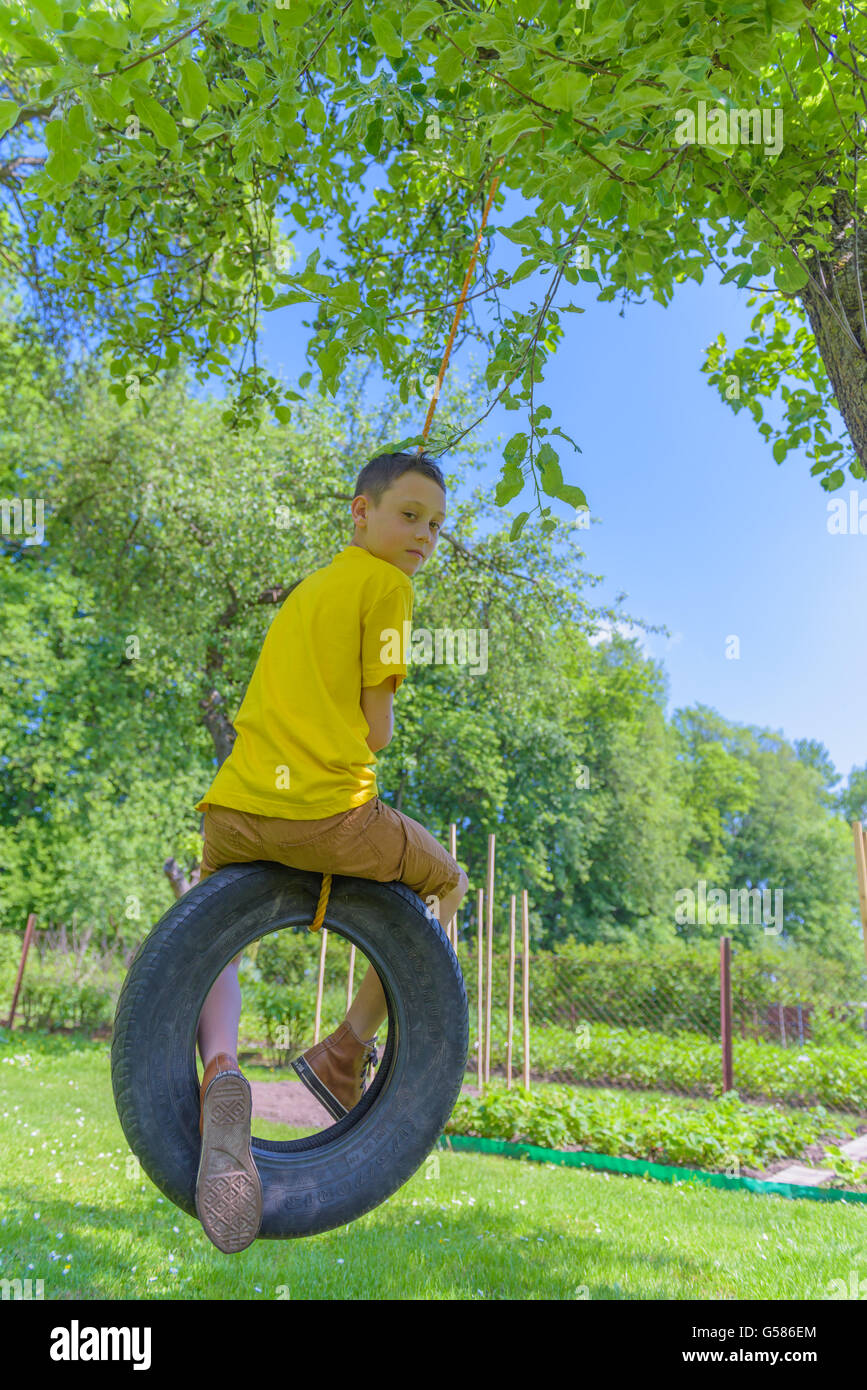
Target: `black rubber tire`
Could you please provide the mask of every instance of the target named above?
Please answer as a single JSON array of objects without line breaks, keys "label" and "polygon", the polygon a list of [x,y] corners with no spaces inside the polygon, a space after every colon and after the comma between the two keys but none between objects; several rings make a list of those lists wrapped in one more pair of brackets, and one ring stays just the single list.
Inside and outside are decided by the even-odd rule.
[{"label": "black rubber tire", "polygon": [[[253,1138],[252,1150],[264,1189],[260,1239],[283,1239],[318,1234],[349,1223],[383,1203],[415,1173],[435,1145],[461,1091],[469,1048],[468,1005],[461,970],[447,935],[419,896],[403,884],[334,875],[323,925],[357,945],[380,975],[388,1005],[388,1040],[373,1082],[356,1107],[319,1134],[284,1142]],[[118,1000],[111,1047],[111,1076],[116,1108],[125,1136],[149,1178],[176,1206],[195,1217],[195,1189],[200,1150],[196,1033],[200,1011],[214,981],[234,956],[255,940],[276,930],[307,930],[316,908],[323,876],[264,860],[222,867],[172,905],[145,939],[130,967]]]}]

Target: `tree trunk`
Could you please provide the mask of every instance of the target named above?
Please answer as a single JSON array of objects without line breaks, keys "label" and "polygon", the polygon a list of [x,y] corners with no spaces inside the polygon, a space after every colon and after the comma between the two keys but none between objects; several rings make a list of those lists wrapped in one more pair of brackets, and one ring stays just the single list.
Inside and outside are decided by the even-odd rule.
[{"label": "tree trunk", "polygon": [[179,898],[189,891],[191,887],[198,883],[200,879],[200,864],[195,867],[188,881],[183,870],[173,856],[164,862],[163,871],[169,879],[176,897]]},{"label": "tree trunk", "polygon": [[222,696],[213,688],[209,695],[199,701],[199,705],[203,712],[203,722],[211,735],[220,766],[229,755],[237,736],[236,731],[222,709]]},{"label": "tree trunk", "polygon": [[840,411],[859,461],[867,475],[867,326],[864,302],[867,296],[867,221],[862,214],[858,219],[856,255],[855,220],[851,204],[845,192],[838,192],[827,209],[831,223],[834,252],[825,259],[815,248],[804,261],[817,284],[810,282],[799,292]]}]

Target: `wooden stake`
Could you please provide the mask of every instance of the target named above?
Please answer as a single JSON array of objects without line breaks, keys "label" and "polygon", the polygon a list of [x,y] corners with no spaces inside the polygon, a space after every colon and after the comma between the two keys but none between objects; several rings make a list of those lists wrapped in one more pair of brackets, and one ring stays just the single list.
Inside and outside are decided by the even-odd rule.
[{"label": "wooden stake", "polygon": [[867,961],[867,844],[865,844],[865,835],[860,821],[856,821],[852,823],[854,837],[857,881],[858,881],[859,901],[865,959]]},{"label": "wooden stake", "polygon": [[346,1012],[348,1013],[352,1001],[354,972],[355,954],[356,948],[353,942],[350,947],[350,954],[348,976]]},{"label": "wooden stake", "polygon": [[478,893],[477,936],[478,971],[477,990],[477,1084],[481,1092],[483,1082],[483,1055],[484,1043],[482,1006],[483,986],[483,890],[479,889]]},{"label": "wooden stake", "polygon": [[523,889],[522,893],[523,977],[523,1025],[524,1055],[523,1084],[526,1089],[530,1090],[530,1045],[529,1022],[529,931],[528,898],[527,890]]},{"label": "wooden stake", "polygon": [[314,1034],[314,1046],[319,1040],[319,1036],[324,980],[328,930],[324,926],[320,929],[321,943],[316,1004]]},{"label": "wooden stake", "polygon": [[488,839],[487,890],[487,967],[485,1083],[489,1085],[490,1077],[491,1027],[492,975],[493,917],[495,834],[490,833]]},{"label": "wooden stake", "polygon": [[[458,933],[457,913],[452,918],[447,929],[447,933],[452,943],[456,956],[458,947]],[[456,859],[457,854],[456,835],[456,823],[450,823],[449,832],[449,846],[452,857]]]},{"label": "wooden stake", "polygon": [[36,914],[31,912],[28,916],[22,947],[22,951],[13,993],[12,1004],[7,1026],[11,1031],[14,1026],[14,1016],[28,951],[33,935],[34,924],[36,919]]},{"label": "wooden stake", "polygon": [[720,936],[720,1009],[723,1088],[725,1093],[733,1090],[732,1033],[731,1022],[732,1010],[731,987],[731,938],[727,936]]},{"label": "wooden stake", "polygon": [[511,1089],[514,992],[515,955],[515,935],[516,897],[513,893],[510,898],[510,926],[508,1002],[506,1081],[507,1089]]}]

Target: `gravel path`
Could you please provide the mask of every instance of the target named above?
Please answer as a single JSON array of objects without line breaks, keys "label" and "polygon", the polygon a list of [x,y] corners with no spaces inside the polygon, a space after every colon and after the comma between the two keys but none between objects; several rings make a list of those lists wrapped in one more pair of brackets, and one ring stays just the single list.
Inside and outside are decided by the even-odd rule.
[{"label": "gravel path", "polygon": [[[251,1081],[253,1117],[300,1127],[315,1126],[325,1127],[334,1123],[333,1118],[301,1081],[286,1080],[277,1082]],[[464,1093],[478,1095],[478,1087],[464,1086]]]}]

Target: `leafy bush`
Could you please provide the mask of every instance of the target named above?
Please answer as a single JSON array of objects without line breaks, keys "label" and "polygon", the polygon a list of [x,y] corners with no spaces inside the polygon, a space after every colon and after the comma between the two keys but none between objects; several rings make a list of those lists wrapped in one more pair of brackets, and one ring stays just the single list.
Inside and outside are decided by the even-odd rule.
[{"label": "leafy bush", "polygon": [[500,1084],[488,1088],[479,1098],[461,1095],[445,1128],[445,1133],[466,1134],[535,1144],[552,1149],[576,1148],[589,1152],[635,1158],[667,1164],[697,1165],[716,1171],[764,1166],[779,1158],[798,1157],[828,1130],[827,1111],[821,1106],[807,1112],[785,1112],[770,1106],[747,1106],[734,1091],[712,1102],[695,1102],[673,1099],[577,1092],[568,1087],[550,1086],[538,1094],[519,1086],[508,1090]]},{"label": "leafy bush", "polygon": [[852,1013],[842,1015],[821,1004],[816,1007],[811,1019],[811,1043],[832,1046],[850,1046],[863,1043],[865,1036],[860,1015]]},{"label": "leafy bush", "polygon": [[13,990],[23,942],[23,935],[9,931],[0,931],[0,988],[5,996],[8,992],[8,1000],[0,1008],[0,1012],[6,1013],[11,1002],[11,994]]},{"label": "leafy bush", "polygon": [[277,985],[268,981],[251,979],[243,981],[242,998],[245,1013],[257,1020],[263,1029],[268,1048],[277,1054],[287,1051],[292,1055],[308,1045],[313,1036],[315,1021],[315,999],[309,987],[302,985]]},{"label": "leafy bush", "polygon": [[[305,971],[310,971],[313,959],[310,940],[303,932],[281,931],[260,939],[255,957],[255,970],[250,972],[258,979],[278,985],[299,985],[311,977],[308,973],[305,977]],[[330,957],[333,957],[333,937],[329,936],[326,969]]]},{"label": "leafy bush", "polygon": [[[560,1081],[629,1088],[669,1090],[695,1096],[714,1097],[722,1094],[721,1044],[697,1032],[680,1030],[668,1036],[642,1028],[615,1028],[603,1023],[586,1022],[575,1031],[557,1026],[530,1026],[530,1059],[533,1072]],[[740,1095],[778,1100],[799,1106],[818,1103],[851,1112],[867,1113],[867,1044],[826,1046],[810,1042],[802,1048],[782,1047],[769,1042],[735,1038],[733,1042],[734,1082]],[[503,1010],[492,1012],[491,1067],[506,1067],[506,1016]],[[521,1071],[523,1042],[520,1027],[513,1034],[512,1075]]]},{"label": "leafy bush", "polygon": [[110,1024],[114,1016],[116,997],[110,988],[95,983],[71,981],[34,973],[30,976],[25,972],[18,1003],[26,1024],[50,1029],[64,1027],[98,1028]]},{"label": "leafy bush", "polygon": [[[530,963],[530,1014],[535,1023],[573,1024],[582,1017],[616,1026],[639,1027],[665,1033],[684,1028],[712,1036],[719,1035],[719,942],[706,941],[657,944],[651,950],[628,944],[562,942],[555,952],[533,951]],[[863,967],[825,958],[806,947],[763,938],[750,950],[732,947],[732,1002],[734,1031],[745,1034],[763,1033],[769,1008],[777,1004],[840,1008],[848,1000],[867,998]],[[493,964],[493,998],[504,1001],[508,994],[508,954],[498,942]],[[476,981],[473,948],[461,955],[471,992]],[[521,965],[516,967],[516,995],[520,999]],[[858,1033],[856,1020],[848,1036]]]}]

